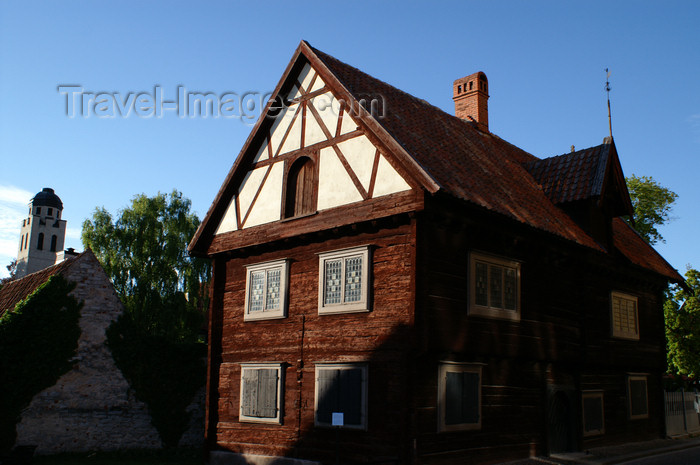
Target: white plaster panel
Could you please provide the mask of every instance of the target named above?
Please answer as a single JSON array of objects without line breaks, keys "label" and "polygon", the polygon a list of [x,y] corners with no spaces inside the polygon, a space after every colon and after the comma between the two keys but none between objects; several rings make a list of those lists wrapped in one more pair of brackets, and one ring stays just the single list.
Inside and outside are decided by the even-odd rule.
[{"label": "white plaster panel", "polygon": [[368,191],[371,178],[372,170],[376,151],[376,147],[364,136],[360,136],[348,140],[338,144],[338,146],[347,160],[350,166],[364,188]]},{"label": "white plaster panel", "polygon": [[[291,151],[297,150],[301,148],[301,139],[302,131],[301,133],[302,114],[299,114],[294,120],[291,128],[286,138],[283,143],[281,150],[279,152],[280,155]],[[295,105],[296,108],[299,105]]]},{"label": "white plaster panel", "polygon": [[278,162],[272,165],[270,172],[262,188],[258,197],[252,206],[248,217],[243,227],[244,229],[249,227],[280,220],[281,218],[281,206],[283,175],[283,162]]},{"label": "white plaster panel", "polygon": [[296,99],[300,97],[302,95],[300,91],[296,85],[293,85],[291,90],[290,91],[287,95],[287,99],[290,100]]},{"label": "white plaster panel", "polygon": [[341,127],[340,135],[342,135],[352,131],[356,130],[358,126],[352,118],[348,113],[344,112],[342,120]]},{"label": "white plaster panel", "polygon": [[316,118],[311,111],[307,109],[305,121],[305,147],[322,141],[328,140],[327,139],[320,126]]},{"label": "white plaster panel", "polygon": [[248,172],[241,186],[239,193],[239,205],[240,213],[244,218],[248,211],[252,201],[261,183],[267,168],[268,167],[262,167]]},{"label": "white plaster panel", "polygon": [[254,158],[253,163],[255,163],[259,161],[268,159],[269,158],[268,149],[267,144],[268,146],[268,142],[267,137],[263,142],[255,157]]},{"label": "white plaster panel", "polygon": [[378,166],[377,174],[374,187],[373,198],[411,189],[409,185],[402,177],[389,163],[383,155],[381,155]]},{"label": "white plaster panel", "polygon": [[297,79],[301,84],[302,88],[307,92],[308,92],[311,81],[315,72],[308,63],[303,67],[303,68],[299,75]]},{"label": "white plaster panel", "polygon": [[280,113],[277,117],[270,130],[270,142],[272,146],[272,150],[273,156],[276,155],[281,142],[287,129],[291,123],[294,115],[299,107],[298,103],[289,106],[286,110]]},{"label": "white plaster panel", "polygon": [[317,205],[318,211],[352,203],[363,199],[354,185],[350,177],[331,146],[320,151],[318,193],[318,201]]},{"label": "white plaster panel", "polygon": [[321,119],[331,135],[335,135],[337,124],[338,113],[336,109],[340,107],[334,108],[333,101],[334,103],[334,96],[329,92],[320,95],[311,100],[311,103],[317,111]]},{"label": "white plaster panel", "polygon": [[235,198],[236,197],[232,198],[226,211],[215,233],[215,235],[221,234],[226,232],[233,231],[237,230],[237,219],[235,205]]},{"label": "white plaster panel", "polygon": [[317,76],[313,86],[309,91],[310,92],[312,92],[320,89],[324,87],[325,86],[325,82],[322,80],[320,76]]}]

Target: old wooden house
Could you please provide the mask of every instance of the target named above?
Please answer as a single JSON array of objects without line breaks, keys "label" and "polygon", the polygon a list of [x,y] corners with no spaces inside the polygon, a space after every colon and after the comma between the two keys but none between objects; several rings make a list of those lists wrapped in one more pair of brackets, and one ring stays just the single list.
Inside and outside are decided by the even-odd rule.
[{"label": "old wooden house", "polygon": [[631,204],[613,139],[607,137],[600,146],[548,158],[536,157],[488,132],[488,78],[480,72],[454,82],[455,117],[301,42],[188,249],[194,255],[213,258],[213,269],[206,435],[214,463],[261,463],[265,457],[285,457],[291,463],[332,463],[338,455],[344,463],[484,463],[663,436],[662,377],[666,361],[661,293],[669,282],[683,278],[620,217],[632,214]]}]

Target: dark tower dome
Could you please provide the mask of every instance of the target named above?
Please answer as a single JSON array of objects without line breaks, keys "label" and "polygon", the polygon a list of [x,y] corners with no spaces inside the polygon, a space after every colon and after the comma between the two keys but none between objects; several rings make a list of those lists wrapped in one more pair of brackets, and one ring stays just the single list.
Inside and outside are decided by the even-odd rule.
[{"label": "dark tower dome", "polygon": [[31,201],[33,206],[45,206],[57,208],[62,211],[63,205],[61,200],[54,192],[53,188],[43,188],[42,191],[36,194]]}]

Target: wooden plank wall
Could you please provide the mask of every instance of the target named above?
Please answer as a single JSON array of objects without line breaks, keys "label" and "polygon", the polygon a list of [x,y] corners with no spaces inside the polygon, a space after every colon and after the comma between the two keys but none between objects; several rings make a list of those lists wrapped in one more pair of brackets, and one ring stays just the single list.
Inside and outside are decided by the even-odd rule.
[{"label": "wooden plank wall", "polygon": [[[217,448],[243,453],[322,459],[332,462],[335,452],[336,430],[314,427],[315,362],[364,362],[368,364],[369,410],[367,431],[342,430],[337,434],[342,444],[340,450],[343,457],[404,457],[408,419],[407,376],[410,361],[407,356],[413,327],[415,246],[415,223],[405,216],[400,224],[368,231],[361,228],[345,235],[321,236],[271,251],[226,260],[224,274],[221,361],[217,394],[218,416],[216,427]],[[318,315],[319,253],[370,244],[372,251],[372,310],[368,313]],[[274,425],[239,422],[240,362],[285,362],[285,373],[283,425]],[[288,318],[276,320],[244,322],[245,265],[284,258],[290,259]]]},{"label": "wooden plank wall", "polygon": [[[487,463],[548,452],[547,415],[548,389],[574,389],[574,423],[571,427],[576,448],[657,437],[663,434],[660,379],[664,368],[664,336],[660,292],[664,282],[622,262],[593,251],[574,247],[555,237],[545,237],[526,228],[493,219],[486,213],[471,210],[461,217],[451,210],[419,217],[416,324],[421,344],[412,378],[418,381],[413,399],[415,447],[414,454],[418,463]],[[468,286],[469,254],[471,250],[486,252],[521,261],[521,321],[515,322],[468,315]],[[482,428],[478,431],[437,433],[437,370],[441,360],[483,363],[482,397]],[[626,341],[610,338],[610,293],[613,289],[638,296],[641,333],[640,341]],[[604,389],[606,435],[583,439],[580,418],[580,389]],[[626,378],[628,372],[648,374],[650,418],[641,420],[628,420]]]}]

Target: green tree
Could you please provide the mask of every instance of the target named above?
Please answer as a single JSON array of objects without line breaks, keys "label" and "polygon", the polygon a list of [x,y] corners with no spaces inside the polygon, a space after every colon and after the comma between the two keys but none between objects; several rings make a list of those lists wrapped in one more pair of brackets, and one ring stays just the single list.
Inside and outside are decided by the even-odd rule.
[{"label": "green tree", "polygon": [[205,345],[201,339],[201,330],[208,301],[207,284],[210,278],[209,260],[190,258],[185,249],[199,226],[199,219],[190,210],[191,202],[177,191],[167,194],[160,193],[153,197],[137,194],[129,207],[120,211],[116,222],[105,208],[97,208],[92,217],[83,223],[82,239],[85,247],[91,248],[110,277],[125,307],[125,313],[107,330],[108,342],[116,363],[135,391],[137,397],[148,405],[153,423],[166,446],[175,446],[187,426],[189,417],[185,410],[195,393],[205,383]]},{"label": "green tree", "polygon": [[678,196],[671,190],[658,184],[652,177],[644,176],[638,177],[634,175],[626,178],[628,189],[634,210],[634,226],[637,232],[651,245],[665,241],[656,227],[664,224],[671,220],[670,214],[674,203]]},{"label": "green tree", "polygon": [[684,375],[694,378],[700,377],[700,271],[689,267],[685,275],[687,290],[679,286],[669,290],[664,306],[666,326],[668,368],[670,373]]}]

